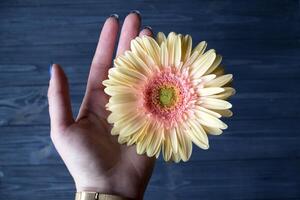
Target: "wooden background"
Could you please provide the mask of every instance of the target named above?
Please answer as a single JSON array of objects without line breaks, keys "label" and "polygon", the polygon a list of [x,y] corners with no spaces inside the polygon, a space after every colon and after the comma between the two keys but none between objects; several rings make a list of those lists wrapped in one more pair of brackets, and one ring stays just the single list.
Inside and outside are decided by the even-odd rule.
[{"label": "wooden background", "polygon": [[144,25],[151,25],[155,31],[190,33],[195,41],[207,40],[210,48],[214,48],[223,55],[227,71],[234,74],[234,85],[238,93],[232,100],[235,116],[227,121],[230,128],[220,137],[210,137],[210,150],[206,151],[195,148],[190,162],[173,165],[158,161],[144,199],[204,199],[213,200],[228,199],[245,200],[256,199],[283,200],[300,199],[300,84],[300,3],[296,0],[263,1],[259,0],[249,1],[229,0],[225,1],[207,0],[201,1],[175,0],[171,1],[153,0],[128,1],[94,0],[0,0],[0,199],[47,199],[68,200],[73,199],[74,185],[66,169],[50,141],[48,107],[46,95],[49,77],[48,71],[50,62],[61,63],[69,77],[71,85],[72,105],[76,115],[83,96],[89,68],[102,23],[112,13],[118,13],[122,19],[130,10],[137,9],[142,13]]}]

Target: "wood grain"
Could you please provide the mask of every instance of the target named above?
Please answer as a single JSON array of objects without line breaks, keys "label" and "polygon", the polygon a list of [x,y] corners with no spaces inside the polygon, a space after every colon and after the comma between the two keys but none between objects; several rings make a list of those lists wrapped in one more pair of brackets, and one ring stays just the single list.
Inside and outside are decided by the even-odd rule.
[{"label": "wood grain", "polygon": [[51,62],[61,63],[68,76],[71,85],[72,109],[76,116],[83,97],[90,64],[102,24],[109,14],[118,13],[122,19],[130,10],[137,9],[143,14],[143,25],[151,25],[155,31],[187,33],[192,35],[194,44],[203,40],[208,41],[208,47],[216,49],[223,57],[223,63],[227,72],[234,74],[234,86],[237,90],[237,95],[232,98],[234,117],[225,120],[229,127],[222,136],[210,136],[210,148],[207,152],[194,147],[191,160],[187,163],[172,165],[159,159],[144,199],[168,199],[177,200],[184,199],[275,200],[300,200],[300,134],[299,130],[300,112],[300,5],[298,0],[262,0],[246,1],[230,0],[226,1],[216,0],[167,1],[155,0],[136,1],[106,0],[42,0],[0,0],[0,199],[48,199],[65,200],[73,198],[75,189],[72,180],[50,140],[47,92],[49,77],[48,67]]}]

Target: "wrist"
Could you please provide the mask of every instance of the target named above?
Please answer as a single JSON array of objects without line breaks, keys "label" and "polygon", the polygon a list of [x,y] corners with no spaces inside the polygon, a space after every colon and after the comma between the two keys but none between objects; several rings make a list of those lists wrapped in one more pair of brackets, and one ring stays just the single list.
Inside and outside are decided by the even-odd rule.
[{"label": "wrist", "polygon": [[87,191],[85,192],[76,192],[75,199],[76,200],[130,200],[130,199],[122,197],[117,195],[106,194],[95,192],[91,192]]},{"label": "wrist", "polygon": [[120,186],[119,182],[114,184],[107,181],[107,182],[96,185],[98,186],[88,185],[76,184],[76,192],[96,192],[101,194],[105,194],[116,195],[121,197],[125,199],[135,200],[139,200],[143,199],[144,191],[144,187],[138,186],[133,186],[129,184],[125,187]]}]

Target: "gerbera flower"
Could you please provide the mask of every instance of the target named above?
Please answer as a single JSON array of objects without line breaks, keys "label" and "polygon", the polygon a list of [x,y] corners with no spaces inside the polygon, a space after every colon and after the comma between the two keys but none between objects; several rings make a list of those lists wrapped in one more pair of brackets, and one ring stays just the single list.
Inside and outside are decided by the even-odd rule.
[{"label": "gerbera flower", "polygon": [[212,49],[205,52],[207,45],[205,41],[201,42],[192,50],[192,36],[178,34],[171,32],[167,37],[162,33],[158,33],[156,40],[147,36],[138,37],[131,41],[131,50],[118,57],[114,61],[114,67],[109,70],[108,79],[102,82],[106,87],[104,91],[110,96],[109,102],[106,106],[111,113],[108,118],[108,122],[114,125],[110,133],[118,136],[118,143],[136,144],[137,154],[146,154],[150,157],[154,156],[158,157],[161,151],[165,161],[173,160],[177,163],[181,160],[186,161],[190,158],[192,151],[192,142],[204,150],[210,148],[207,134],[218,135],[228,126],[218,118],[231,116],[233,112],[229,110],[232,106],[226,99],[235,93],[234,89],[227,85],[233,79],[231,74],[224,75],[224,70],[219,66],[222,58]]}]

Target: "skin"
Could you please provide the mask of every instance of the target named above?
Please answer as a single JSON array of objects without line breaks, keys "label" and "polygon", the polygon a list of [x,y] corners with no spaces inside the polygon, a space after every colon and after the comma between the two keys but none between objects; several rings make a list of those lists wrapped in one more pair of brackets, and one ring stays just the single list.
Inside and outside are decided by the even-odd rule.
[{"label": "skin", "polygon": [[[74,180],[78,192],[83,191],[91,191],[109,194],[114,194],[133,199],[142,199],[147,185],[151,176],[155,162],[155,158],[150,158],[145,155],[137,155],[135,146],[120,145],[117,141],[117,137],[110,134],[111,129],[111,125],[107,123],[106,119],[109,113],[105,108],[105,105],[108,101],[108,97],[104,92],[102,83],[107,77],[108,70],[112,64],[113,54],[118,35],[119,23],[117,19],[113,17],[109,17],[105,22],[102,29],[99,40],[91,66],[86,88],[86,92],[77,117],[73,118],[69,93],[68,79],[61,67],[57,64],[53,64],[51,72],[51,77],[48,91],[49,111],[51,122],[51,138],[57,150],[67,167]],[[140,32],[141,19],[139,15],[135,13],[130,13],[125,19],[122,28],[117,49],[117,55],[123,54],[130,46],[130,41],[139,35],[145,35],[152,36],[152,32],[148,29],[144,29]]]}]

